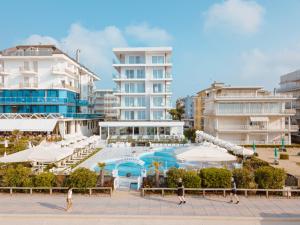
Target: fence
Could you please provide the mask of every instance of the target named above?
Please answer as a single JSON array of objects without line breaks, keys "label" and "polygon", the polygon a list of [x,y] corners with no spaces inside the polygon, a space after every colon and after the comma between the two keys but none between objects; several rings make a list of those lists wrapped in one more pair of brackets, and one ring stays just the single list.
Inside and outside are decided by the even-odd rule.
[{"label": "fence", "polygon": [[[248,196],[249,192],[253,193],[254,192],[262,192],[266,194],[264,195],[268,198],[270,193],[278,192],[282,193],[282,196],[286,196],[288,198],[292,197],[292,193],[300,193],[300,189],[237,189],[237,192],[242,192],[246,198]],[[226,198],[226,192],[229,192],[233,189],[227,188],[184,188],[184,192],[188,191],[191,192],[202,192],[202,196],[204,196],[209,192],[222,192],[224,198],[225,196]],[[155,192],[160,191],[162,196],[164,196],[166,191],[177,191],[177,188],[141,188],[141,196],[145,197],[144,196],[147,191]]]},{"label": "fence", "polygon": [[[68,187],[0,187],[0,191],[7,190],[9,190],[10,195],[12,195],[14,190],[21,190],[30,191],[28,192],[32,195],[35,189],[36,190],[44,190],[48,191],[49,194],[52,195],[53,191],[59,191],[68,190]],[[87,191],[87,189],[90,196],[93,194],[93,190],[95,191],[100,190],[106,192],[104,191],[108,191],[108,193],[110,196],[111,198],[112,194],[112,190],[113,191],[112,187],[95,187],[91,188],[72,188],[72,190],[82,190]]]}]

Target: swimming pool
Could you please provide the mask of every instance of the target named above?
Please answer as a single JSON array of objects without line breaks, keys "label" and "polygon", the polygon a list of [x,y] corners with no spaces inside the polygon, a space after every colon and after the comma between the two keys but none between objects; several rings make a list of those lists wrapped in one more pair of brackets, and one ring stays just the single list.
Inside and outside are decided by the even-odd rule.
[{"label": "swimming pool", "polygon": [[[161,162],[160,171],[166,170],[172,167],[177,167],[178,169],[179,165],[175,157],[174,152],[175,148],[163,148],[163,149],[150,153],[145,153],[140,156],[139,159],[143,161],[144,165],[142,166],[133,162],[125,162],[117,165],[113,159],[111,162],[107,162],[107,164],[105,167],[105,171],[107,171],[111,172],[115,169],[118,169],[118,175],[121,176],[125,176],[129,174],[132,176],[139,176],[141,175],[143,170],[145,169],[147,173],[154,173],[154,168],[151,166],[154,161]],[[95,166],[94,170],[99,173],[99,167]]]}]

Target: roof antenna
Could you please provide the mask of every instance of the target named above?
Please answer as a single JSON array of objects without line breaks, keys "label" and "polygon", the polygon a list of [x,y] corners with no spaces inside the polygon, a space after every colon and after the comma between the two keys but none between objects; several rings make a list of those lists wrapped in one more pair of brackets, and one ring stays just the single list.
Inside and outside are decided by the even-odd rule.
[{"label": "roof antenna", "polygon": [[81,51],[82,50],[78,49],[76,51],[76,60],[79,64],[79,55]]}]

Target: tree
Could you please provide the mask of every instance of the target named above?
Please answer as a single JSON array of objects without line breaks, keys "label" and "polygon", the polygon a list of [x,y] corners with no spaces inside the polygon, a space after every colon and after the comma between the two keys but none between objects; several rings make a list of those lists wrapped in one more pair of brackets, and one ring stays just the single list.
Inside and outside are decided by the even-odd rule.
[{"label": "tree", "polygon": [[184,131],[184,136],[189,140],[194,143],[196,138],[196,130],[192,128],[190,128]]},{"label": "tree", "polygon": [[155,175],[155,179],[156,187],[159,187],[159,181],[160,171],[159,169],[162,164],[162,163],[157,161],[153,161],[151,165],[153,168],[154,166]]},{"label": "tree", "polygon": [[100,170],[100,175],[99,173],[100,179],[100,186],[104,186],[104,169],[106,165],[104,162],[100,162],[99,161],[98,166]]},{"label": "tree", "polygon": [[176,105],[176,108],[175,109],[171,109],[168,111],[170,115],[171,115],[173,120],[177,120],[181,121],[182,117],[185,112],[184,110],[184,106]]}]

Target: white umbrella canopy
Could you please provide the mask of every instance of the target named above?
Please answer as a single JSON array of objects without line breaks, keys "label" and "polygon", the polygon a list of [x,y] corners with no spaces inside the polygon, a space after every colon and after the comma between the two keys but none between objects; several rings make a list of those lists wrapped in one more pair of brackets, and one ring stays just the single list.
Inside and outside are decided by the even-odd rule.
[{"label": "white umbrella canopy", "polygon": [[177,159],[184,161],[197,162],[218,162],[235,161],[236,157],[230,154],[224,149],[223,149],[211,144],[207,145],[208,144],[203,144],[205,145],[193,146],[190,147],[185,151],[176,155]]},{"label": "white umbrella canopy", "polygon": [[44,148],[46,149],[41,149],[38,151],[31,152],[33,153],[29,155],[29,159],[30,161],[43,162],[55,162],[60,160],[72,154],[73,154],[74,150],[71,148],[55,148],[57,149],[49,148]]}]

